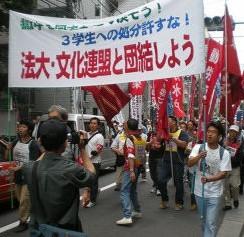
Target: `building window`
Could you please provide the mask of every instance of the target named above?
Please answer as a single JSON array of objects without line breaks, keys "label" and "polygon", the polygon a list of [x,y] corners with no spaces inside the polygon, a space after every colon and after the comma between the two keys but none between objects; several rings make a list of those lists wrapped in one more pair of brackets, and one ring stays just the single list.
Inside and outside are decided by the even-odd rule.
[{"label": "building window", "polygon": [[93,108],[93,115],[98,115],[98,109],[97,108]]},{"label": "building window", "polygon": [[100,16],[101,14],[101,6],[99,4],[95,4],[95,16]]}]

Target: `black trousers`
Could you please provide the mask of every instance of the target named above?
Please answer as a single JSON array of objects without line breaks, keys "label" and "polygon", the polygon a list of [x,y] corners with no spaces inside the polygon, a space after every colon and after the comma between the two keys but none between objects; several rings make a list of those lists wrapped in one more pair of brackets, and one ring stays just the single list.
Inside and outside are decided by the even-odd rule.
[{"label": "black trousers", "polygon": [[96,171],[95,181],[94,182],[92,187],[91,188],[91,197],[90,195],[91,202],[96,202],[96,201],[98,194],[98,181],[100,170],[100,168],[101,164],[99,163],[93,163],[94,167]]},{"label": "black trousers", "polygon": [[158,182],[157,167],[159,159],[155,158],[149,158],[149,169],[151,178],[153,182],[153,188],[154,186],[157,190],[158,188]]}]

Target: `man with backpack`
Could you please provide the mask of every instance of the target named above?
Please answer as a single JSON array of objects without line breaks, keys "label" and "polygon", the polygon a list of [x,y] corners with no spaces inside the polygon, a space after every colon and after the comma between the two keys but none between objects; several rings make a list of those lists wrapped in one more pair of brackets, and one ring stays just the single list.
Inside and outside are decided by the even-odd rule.
[{"label": "man with backpack", "polygon": [[219,142],[224,135],[224,129],[220,122],[210,122],[207,127],[207,132],[206,139],[208,141],[204,144],[199,144],[195,145],[189,157],[188,164],[189,167],[193,167],[196,171],[194,191],[195,196],[197,204],[198,210],[201,216],[203,237],[215,237],[217,232],[217,226],[219,213],[221,209],[221,198],[223,194],[223,187],[224,179],[227,173],[227,172],[231,171],[231,163],[230,156],[229,152],[219,145]]},{"label": "man with backpack", "polygon": [[137,182],[140,171],[143,164],[143,159],[145,159],[146,141],[141,136],[141,132],[138,128],[138,120],[130,118],[124,125],[125,132],[126,136],[125,144],[123,147],[123,153],[125,157],[124,173],[123,174],[121,190],[120,197],[122,205],[123,213],[123,218],[117,221],[116,220],[116,224],[121,225],[128,225],[133,223],[132,217],[137,218],[141,218],[142,216],[140,205],[138,201],[137,192]]}]

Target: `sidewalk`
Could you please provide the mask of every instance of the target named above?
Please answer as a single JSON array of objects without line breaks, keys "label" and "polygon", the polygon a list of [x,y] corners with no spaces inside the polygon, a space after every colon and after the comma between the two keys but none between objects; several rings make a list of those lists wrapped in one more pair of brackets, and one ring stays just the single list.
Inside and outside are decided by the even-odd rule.
[{"label": "sidewalk", "polygon": [[240,194],[239,199],[239,205],[238,209],[234,209],[226,211],[222,222],[219,229],[217,237],[240,237],[244,236],[243,230],[244,220],[244,196]]}]

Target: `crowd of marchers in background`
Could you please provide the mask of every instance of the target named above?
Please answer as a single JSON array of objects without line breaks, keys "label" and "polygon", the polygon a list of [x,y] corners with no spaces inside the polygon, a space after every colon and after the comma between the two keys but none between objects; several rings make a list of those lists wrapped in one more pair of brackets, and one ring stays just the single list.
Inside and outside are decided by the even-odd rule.
[{"label": "crowd of marchers in background", "polygon": [[[122,218],[115,222],[119,225],[132,225],[134,218],[143,218],[142,209],[139,201],[142,194],[137,192],[137,185],[139,177],[143,181],[147,181],[146,170],[148,161],[150,176],[153,184],[150,192],[161,197],[159,208],[164,209],[170,208],[168,190],[168,183],[172,181],[175,194],[173,208],[177,211],[181,211],[188,206],[184,203],[185,183],[189,184],[190,196],[190,209],[193,211],[197,209],[202,223],[202,232],[204,237],[216,236],[219,213],[222,210],[226,211],[239,206],[239,195],[243,193],[244,169],[244,124],[226,124],[226,120],[212,121],[206,126],[206,139],[198,139],[197,123],[193,120],[179,121],[175,116],[168,116],[169,135],[167,139],[160,137],[149,120],[144,120],[141,125],[136,119],[129,118],[124,124],[114,121],[111,130],[111,148],[116,156],[115,191],[120,192],[120,201],[122,205]],[[84,208],[94,208],[98,204],[99,184],[99,174],[101,163],[101,156],[104,146],[104,138],[100,131],[100,120],[96,117],[91,118],[89,122],[89,131],[71,132],[67,124],[68,114],[64,107],[57,105],[52,105],[48,111],[49,119],[39,126],[38,119],[34,121],[23,120],[18,122],[16,129],[17,137],[14,141],[10,142],[1,137],[0,142],[0,160],[8,160],[11,154],[15,165],[11,169],[14,174],[16,191],[16,196],[19,202],[19,224],[14,231],[21,232],[30,227],[31,236],[38,236],[42,231],[43,225],[54,226],[61,229],[84,233],[78,214],[80,205]],[[84,191],[80,198],[80,188]],[[28,217],[32,217],[29,224]],[[73,145],[74,140],[78,141]],[[68,191],[69,195],[65,195]]]}]

